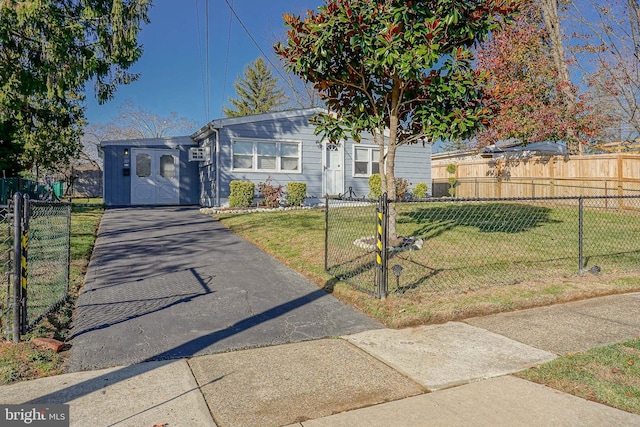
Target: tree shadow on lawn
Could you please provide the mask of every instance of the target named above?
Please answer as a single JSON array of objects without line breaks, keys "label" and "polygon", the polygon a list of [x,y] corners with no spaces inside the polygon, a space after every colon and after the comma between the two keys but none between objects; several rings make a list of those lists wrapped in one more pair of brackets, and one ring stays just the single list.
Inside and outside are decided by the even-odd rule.
[{"label": "tree shadow on lawn", "polygon": [[400,228],[418,227],[411,232],[412,236],[427,238],[434,238],[459,226],[476,227],[480,233],[520,233],[529,231],[542,225],[562,222],[550,218],[552,209],[545,207],[535,206],[517,203],[494,203],[470,204],[452,204],[444,206],[438,206],[415,209],[411,211],[398,213],[397,222],[400,234]]}]

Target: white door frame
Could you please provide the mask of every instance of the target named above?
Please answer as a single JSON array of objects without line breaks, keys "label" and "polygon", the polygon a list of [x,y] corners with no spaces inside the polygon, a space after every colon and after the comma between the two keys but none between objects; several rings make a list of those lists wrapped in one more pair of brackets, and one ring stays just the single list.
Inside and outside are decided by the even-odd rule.
[{"label": "white door frame", "polygon": [[[339,144],[331,144],[326,140],[322,142],[323,190],[324,195],[333,195],[344,194],[345,178],[345,170],[344,166],[345,156],[345,151],[344,142],[340,142]],[[331,162],[331,158],[336,161]],[[332,156],[333,153],[337,153],[336,155]]]}]

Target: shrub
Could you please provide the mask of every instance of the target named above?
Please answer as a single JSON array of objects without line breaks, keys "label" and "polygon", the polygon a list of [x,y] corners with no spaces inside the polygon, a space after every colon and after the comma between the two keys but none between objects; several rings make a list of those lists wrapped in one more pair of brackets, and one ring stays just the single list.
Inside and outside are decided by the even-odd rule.
[{"label": "shrub", "polygon": [[418,182],[420,183],[417,183],[413,191],[413,194],[415,198],[419,199],[423,199],[427,197],[428,189],[428,188],[427,184],[423,182]]},{"label": "shrub", "polygon": [[403,178],[395,178],[394,180],[396,195],[396,199],[398,200],[402,200],[407,192],[410,184],[409,181]]},{"label": "shrub", "polygon": [[[371,199],[378,199],[382,196],[381,185],[381,176],[378,174],[372,174],[368,180],[369,188],[370,190],[368,196]],[[394,182],[396,191],[396,199],[401,200],[407,192],[410,184],[407,179],[401,178],[395,178]]]},{"label": "shrub", "polygon": [[306,197],[306,190],[307,188],[306,183],[298,182],[288,182],[287,185],[286,195],[285,198],[287,205],[292,206],[301,206],[304,201]]},{"label": "shrub", "polygon": [[371,199],[379,199],[382,194],[381,189],[381,176],[378,174],[372,174],[368,180],[369,188],[369,192],[368,197]]},{"label": "shrub", "polygon": [[282,184],[276,187],[271,184],[271,179],[269,176],[266,181],[258,184],[258,189],[262,196],[263,197],[265,206],[269,208],[274,208],[279,207],[280,201],[280,197],[282,193]]},{"label": "shrub", "polygon": [[254,196],[255,186],[253,182],[235,180],[230,182],[230,186],[229,207],[248,207],[252,205]]},{"label": "shrub", "polygon": [[[457,180],[454,176],[448,178],[448,182],[450,186],[448,190],[450,197],[454,197],[455,196]],[[447,172],[452,175],[455,174],[456,170],[456,165],[454,164],[449,164],[446,168]]]}]

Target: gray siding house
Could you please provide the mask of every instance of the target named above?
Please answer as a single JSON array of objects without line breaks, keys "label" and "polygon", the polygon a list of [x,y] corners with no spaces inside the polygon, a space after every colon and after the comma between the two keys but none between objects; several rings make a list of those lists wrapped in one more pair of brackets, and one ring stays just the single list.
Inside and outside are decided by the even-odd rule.
[{"label": "gray siding house", "polygon": [[[203,161],[199,163],[200,189],[200,206],[223,206],[227,204],[230,190],[229,183],[234,180],[252,181],[257,184],[271,178],[272,184],[285,186],[289,182],[305,182],[307,186],[307,198],[309,203],[317,202],[326,195],[352,195],[356,197],[366,197],[369,191],[368,179],[371,174],[378,172],[378,148],[370,138],[357,143],[350,141],[337,145],[331,144],[314,134],[314,127],[308,120],[321,109],[304,109],[249,116],[214,120],[190,136],[200,145]],[[432,147],[419,145],[400,147],[396,159],[396,176],[407,179],[410,183],[424,182],[430,185],[431,179],[430,157]]]},{"label": "gray siding house", "polygon": [[[351,195],[365,198],[369,192],[368,179],[371,174],[378,172],[378,149],[370,138],[357,143],[350,141],[338,145],[330,144],[314,134],[314,127],[308,121],[320,109],[302,109],[235,118],[226,118],[212,121],[188,137],[126,141],[104,141],[101,147],[104,154],[105,203],[109,206],[140,205],[196,205],[210,207],[227,205],[230,192],[230,182],[234,180],[253,181],[256,185],[270,178],[272,185],[285,185],[289,182],[304,182],[307,186],[307,203],[316,203],[326,195]],[[400,147],[396,156],[396,176],[407,179],[414,187],[418,181],[431,185],[431,146],[417,145]]]}]

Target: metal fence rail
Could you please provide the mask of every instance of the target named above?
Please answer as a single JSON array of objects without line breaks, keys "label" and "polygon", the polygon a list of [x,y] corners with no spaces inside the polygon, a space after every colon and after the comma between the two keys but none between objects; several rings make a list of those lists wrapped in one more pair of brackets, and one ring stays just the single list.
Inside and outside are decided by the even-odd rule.
[{"label": "metal fence rail", "polygon": [[16,193],[11,204],[0,208],[0,271],[3,278],[0,305],[2,309],[0,313],[3,334],[17,342],[22,335],[32,328],[66,298],[69,286],[70,258],[70,229],[71,207],[69,203],[35,201]]},{"label": "metal fence rail", "polygon": [[[396,215],[397,236],[403,243],[399,245],[387,240],[381,245],[376,241],[376,202],[332,201],[327,203],[327,230],[326,271],[364,291],[383,297],[392,292],[403,292],[410,289],[420,289],[421,295],[457,294],[483,288],[552,279],[583,274],[616,274],[640,271],[640,196],[618,196],[502,199],[434,199],[412,202],[386,202],[388,215]],[[376,259],[377,245],[385,247],[381,264]],[[389,221],[385,211],[384,226]]]}]

